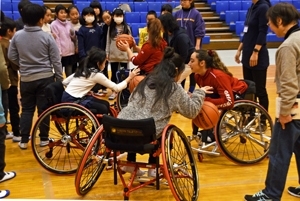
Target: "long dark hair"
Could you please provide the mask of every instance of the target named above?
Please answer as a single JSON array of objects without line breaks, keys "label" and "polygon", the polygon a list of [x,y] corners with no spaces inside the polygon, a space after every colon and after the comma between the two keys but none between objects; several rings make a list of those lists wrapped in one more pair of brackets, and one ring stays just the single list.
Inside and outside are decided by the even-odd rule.
[{"label": "long dark hair", "polygon": [[90,3],[90,8],[91,6],[94,10],[94,8],[98,8],[100,12],[100,15],[98,16],[96,16],[97,19],[99,16],[99,19],[97,20],[99,24],[100,23],[103,22],[102,17],[103,13],[103,9],[101,3],[99,1],[95,0]]},{"label": "long dark hair", "polygon": [[80,61],[79,66],[76,71],[74,75],[74,77],[82,77],[89,78],[91,75],[91,73],[95,73],[99,72],[98,63],[102,64],[106,59],[106,52],[97,47],[93,46],[88,52],[87,56],[83,59]]},{"label": "long dark hair", "polygon": [[142,97],[142,103],[145,103],[146,96],[145,95],[145,87],[147,86],[151,89],[156,91],[156,95],[153,106],[158,103],[159,100],[163,99],[166,107],[169,107],[168,100],[174,91],[177,84],[175,78],[181,74],[185,68],[184,61],[181,56],[176,53],[174,49],[170,47],[166,47],[164,51],[164,55],[163,59],[146,78],[141,81],[133,92],[132,97],[139,93]]},{"label": "long dark hair", "polygon": [[232,76],[232,74],[221,60],[216,51],[212,50],[206,50],[200,49],[202,50],[195,50],[196,56],[196,57],[199,61],[205,61],[206,65],[206,68],[209,68],[218,69],[222,71],[231,76]]},{"label": "long dark hair", "polygon": [[[124,29],[122,34],[129,34],[128,24],[126,23],[125,18],[125,11],[121,10],[123,9],[117,8],[115,9],[114,10],[112,14],[112,19],[115,15],[118,16],[123,16],[123,20],[122,24],[124,25]],[[113,18],[111,21],[111,22],[109,30],[109,35],[111,38],[115,38],[117,35],[116,25],[117,25],[114,20]]]},{"label": "long dark hair", "polygon": [[173,32],[180,29],[180,28],[174,16],[170,13],[166,13],[164,14],[159,16],[159,19],[161,22],[165,33],[171,32],[169,33],[175,33]]}]

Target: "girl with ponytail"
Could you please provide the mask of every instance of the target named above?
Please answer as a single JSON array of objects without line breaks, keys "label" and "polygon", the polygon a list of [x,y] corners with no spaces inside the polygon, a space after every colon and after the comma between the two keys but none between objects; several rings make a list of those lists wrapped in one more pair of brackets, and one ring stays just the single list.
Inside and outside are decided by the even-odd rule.
[{"label": "girl with ponytail", "polygon": [[[181,86],[177,82],[185,68],[185,63],[181,56],[176,53],[172,47],[165,47],[163,59],[137,86],[134,90],[129,99],[128,105],[122,109],[117,118],[132,120],[143,119],[153,117],[156,125],[156,134],[160,135],[166,125],[169,123],[172,113],[176,111],[187,118],[192,119],[196,117],[199,113],[206,93],[211,93],[208,91],[212,88],[206,86],[195,90],[193,94],[190,97]],[[136,155],[128,152],[127,161],[136,161]],[[121,170],[132,173],[135,167],[124,166]],[[148,170],[148,177],[155,177],[155,170]],[[150,154],[149,163],[153,164],[157,160]],[[137,176],[141,176],[145,173],[141,170],[137,172]]]},{"label": "girl with ponytail", "polygon": [[109,106],[108,102],[98,99],[88,95],[92,88],[97,84],[104,86],[118,92],[126,88],[128,83],[134,76],[138,75],[140,70],[138,69],[133,70],[125,80],[118,84],[115,83],[109,80],[102,72],[105,66],[106,60],[106,52],[96,47],[92,47],[87,56],[80,63],[75,73],[66,78],[63,82],[64,85],[67,86],[63,94],[62,98],[62,102],[70,102],[81,101],[78,103],[90,109],[95,109],[100,114],[108,114],[109,110]]},{"label": "girl with ponytail", "polygon": [[[209,101],[215,104],[218,108],[223,109],[231,109],[234,105],[234,100],[235,94],[241,95],[247,90],[248,86],[245,82],[236,78],[232,76],[228,69],[220,59],[216,51],[212,50],[196,50],[191,56],[190,60],[189,65],[191,69],[195,74],[195,78],[196,82],[199,87],[206,86],[211,86],[213,89],[213,93],[208,95],[205,99],[205,101]],[[209,136],[212,140],[213,138],[212,130],[209,130],[209,133],[201,131],[201,135],[206,135],[202,137],[203,142],[209,142],[208,138],[206,136]],[[193,134],[197,136],[198,128],[193,124]]]}]

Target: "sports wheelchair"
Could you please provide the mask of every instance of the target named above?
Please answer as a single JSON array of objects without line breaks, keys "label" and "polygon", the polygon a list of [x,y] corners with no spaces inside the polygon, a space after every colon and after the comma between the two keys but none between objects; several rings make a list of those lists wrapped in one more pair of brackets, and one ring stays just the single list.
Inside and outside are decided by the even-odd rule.
[{"label": "sports wheelchair", "polygon": [[[81,156],[90,139],[96,130],[100,125],[98,119],[102,117],[102,114],[96,114],[96,112],[88,109],[76,103],[61,103],[61,99],[64,88],[61,82],[57,81],[46,87],[45,92],[48,102],[48,107],[38,118],[33,127],[31,139],[31,144],[34,155],[38,162],[46,169],[51,172],[59,174],[68,174],[75,173],[77,169]],[[110,115],[117,116],[116,110],[112,107],[110,107]],[[49,143],[43,144],[45,140]]]},{"label": "sports wheelchair", "polygon": [[[114,184],[117,185],[117,172],[119,176],[124,187],[123,192],[124,200],[129,200],[129,195],[134,191],[140,188],[155,183],[156,189],[160,189],[160,182],[165,181],[171,190],[175,200],[189,200],[194,201],[198,200],[199,188],[199,180],[195,160],[188,140],[184,133],[177,127],[173,125],[167,125],[164,130],[161,136],[157,137],[155,133],[155,124],[153,118],[138,120],[130,120],[118,119],[110,116],[104,115],[102,124],[93,136],[83,154],[75,177],[75,185],[77,194],[84,195],[90,191],[103,172],[103,170],[113,169],[114,173]],[[139,162],[130,162],[122,160],[126,152],[131,152],[144,154],[145,153],[153,154],[156,159],[156,164],[151,164]],[[134,182],[138,168],[156,168],[156,178],[139,178],[137,183]],[[121,166],[130,166],[135,168],[128,183],[126,183],[121,170]],[[159,158],[162,158],[162,164],[159,164]],[[105,146],[100,145],[104,143]]]},{"label": "sports wheelchair", "polygon": [[[211,142],[207,142],[207,138],[203,139],[203,136],[195,135],[188,137],[190,141],[196,140],[197,145],[191,148],[198,153],[198,159],[201,163],[203,160],[203,154],[207,154],[217,156],[221,153],[230,160],[238,164],[253,164],[262,161],[268,154],[271,137],[272,133],[273,125],[272,119],[266,110],[256,102],[254,102],[255,98],[255,87],[248,91],[243,99],[236,95],[234,105],[232,109],[224,110],[220,111],[220,118],[213,130],[215,141]],[[254,85],[249,82],[245,80],[248,85]],[[217,151],[219,147],[220,152]]]}]

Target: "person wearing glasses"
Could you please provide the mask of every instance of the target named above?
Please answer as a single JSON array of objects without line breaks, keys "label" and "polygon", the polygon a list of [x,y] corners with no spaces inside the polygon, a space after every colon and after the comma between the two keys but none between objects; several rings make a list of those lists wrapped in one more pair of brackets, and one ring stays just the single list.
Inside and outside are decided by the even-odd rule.
[{"label": "person wearing glasses", "polygon": [[[280,201],[284,190],[290,163],[293,152],[295,155],[297,168],[300,175],[300,118],[298,105],[300,101],[299,97],[300,85],[300,29],[297,21],[300,19],[300,14],[292,4],[280,2],[267,10],[268,24],[271,30],[279,37],[284,38],[284,42],[278,47],[275,60],[276,62],[276,71],[275,78],[278,96],[276,103],[277,112],[276,119],[273,130],[269,153],[269,162],[267,174],[265,182],[265,188],[253,195],[247,195],[244,197],[245,201],[260,201],[265,200]],[[300,187],[288,187],[288,193],[296,197],[300,197]]]}]

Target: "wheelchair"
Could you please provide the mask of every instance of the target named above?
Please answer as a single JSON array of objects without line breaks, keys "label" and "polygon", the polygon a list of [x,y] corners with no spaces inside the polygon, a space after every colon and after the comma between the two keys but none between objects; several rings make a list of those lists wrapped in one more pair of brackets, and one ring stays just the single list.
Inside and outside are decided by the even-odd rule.
[{"label": "wheelchair", "polygon": [[[88,109],[76,103],[60,103],[60,102],[64,88],[61,82],[57,81],[49,85],[45,90],[46,97],[48,101],[48,107],[38,118],[33,127],[31,139],[31,144],[34,155],[36,159],[42,167],[51,172],[58,174],[71,174],[76,172],[81,156],[89,141],[96,130],[100,125],[98,119],[102,117],[102,114],[96,114],[95,111]],[[117,112],[110,106],[110,115],[117,116]],[[42,144],[41,141],[48,141],[48,144]]]},{"label": "wheelchair", "polygon": [[[105,115],[103,117],[103,124],[97,130],[90,141],[82,156],[75,178],[75,185],[77,194],[84,195],[88,193],[95,184],[105,169],[106,170],[113,169],[114,173],[114,184],[117,185],[117,173],[123,185],[123,194],[124,200],[129,200],[130,194],[134,191],[153,183],[158,191],[160,184],[167,184],[170,188],[175,200],[189,200],[194,201],[198,200],[199,190],[199,179],[195,160],[188,140],[184,133],[177,127],[173,125],[166,125],[161,136],[157,137],[155,133],[155,124],[153,118],[138,120],[129,120],[119,119]],[[126,155],[126,152],[131,152],[143,154],[148,153],[156,157],[156,164],[151,164],[139,162],[129,162],[121,159]],[[139,168],[156,168],[156,178],[139,178],[134,184],[136,173]],[[126,183],[122,173],[121,167],[125,165],[135,168],[128,183]],[[161,157],[162,164],[158,163]],[[105,146],[101,146],[102,141]]]},{"label": "wheelchair", "polygon": [[[121,109],[127,106],[130,95],[131,94],[128,87],[124,89],[117,94],[115,106],[119,112]],[[129,75],[130,70],[126,69],[123,67],[121,67],[119,71],[117,71],[116,75],[118,83],[119,83],[126,79]]]},{"label": "wheelchair", "polygon": [[261,161],[268,156],[270,142],[272,133],[273,125],[272,119],[266,110],[256,102],[254,102],[255,97],[253,92],[245,94],[247,96],[243,99],[237,96],[236,95],[234,105],[232,109],[224,110],[220,111],[220,118],[213,130],[215,141],[211,142],[207,142],[207,139],[202,139],[202,136],[197,135],[189,136],[189,140],[191,143],[194,139],[198,144],[191,148],[197,152],[198,159],[201,163],[203,160],[203,154],[218,156],[222,153],[228,159],[237,164],[253,164]]}]

